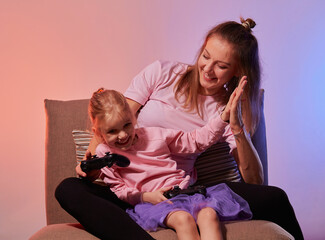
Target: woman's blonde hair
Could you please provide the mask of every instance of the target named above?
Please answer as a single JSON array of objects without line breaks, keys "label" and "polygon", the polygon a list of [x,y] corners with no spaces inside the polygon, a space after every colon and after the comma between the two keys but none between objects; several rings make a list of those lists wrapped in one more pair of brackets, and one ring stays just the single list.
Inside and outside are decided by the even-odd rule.
[{"label": "woman's blonde hair", "polygon": [[125,97],[120,92],[113,90],[108,90],[101,88],[94,92],[90,100],[88,108],[88,113],[93,125],[93,127],[97,128],[97,120],[108,120],[113,117],[117,115],[124,116],[127,114],[133,115],[127,102]]},{"label": "woman's blonde hair", "polygon": [[195,110],[202,118],[202,103],[198,101],[201,88],[199,81],[199,76],[198,61],[209,39],[214,36],[220,37],[233,46],[237,61],[238,61],[239,73],[240,74],[239,78],[234,76],[227,84],[225,94],[221,96],[218,96],[221,103],[225,105],[228,101],[231,94],[237,86],[239,81],[242,76],[247,76],[248,82],[245,88],[245,95],[247,96],[248,106],[247,112],[244,113],[248,119],[251,119],[251,130],[254,132],[259,120],[259,107],[260,101],[259,97],[260,81],[260,68],[258,48],[258,43],[254,35],[252,34],[251,29],[255,26],[255,22],[251,19],[245,19],[241,18],[241,23],[230,21],[222,23],[213,28],[208,32],[203,45],[199,51],[195,64],[189,67],[187,71],[182,75],[175,85],[175,97],[179,100],[180,96],[184,95],[185,97],[184,107],[189,111]]}]

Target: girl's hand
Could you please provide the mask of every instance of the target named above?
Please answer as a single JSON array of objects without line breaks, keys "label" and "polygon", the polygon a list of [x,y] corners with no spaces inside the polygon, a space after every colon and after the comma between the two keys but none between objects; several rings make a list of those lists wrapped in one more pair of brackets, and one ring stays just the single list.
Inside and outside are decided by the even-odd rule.
[{"label": "girl's hand", "polygon": [[[90,180],[90,181],[94,181],[95,180],[99,177],[100,173],[100,170],[93,170],[87,173],[83,172],[80,166],[80,164],[78,164],[75,169],[78,176],[86,178]],[[87,160],[91,159],[92,156],[90,151],[88,150],[86,151],[85,160]]]},{"label": "girl's hand", "polygon": [[[173,187],[166,187],[157,190],[153,192],[144,192],[142,196],[142,201],[144,202],[148,202],[154,204],[154,205],[166,200],[169,200],[162,194],[166,191],[170,190]],[[169,203],[171,203],[170,200]]]},{"label": "girl's hand", "polygon": [[86,178],[84,177],[87,177],[87,174],[81,170],[80,164],[78,164],[75,169],[78,176]]},{"label": "girl's hand", "polygon": [[233,92],[231,95],[229,100],[221,116],[222,120],[224,121],[228,121],[230,122],[230,126],[233,131],[238,132],[241,130],[243,124],[241,110],[241,98],[243,94],[245,86],[246,86],[247,82],[247,77],[243,76],[240,81],[237,87]]}]

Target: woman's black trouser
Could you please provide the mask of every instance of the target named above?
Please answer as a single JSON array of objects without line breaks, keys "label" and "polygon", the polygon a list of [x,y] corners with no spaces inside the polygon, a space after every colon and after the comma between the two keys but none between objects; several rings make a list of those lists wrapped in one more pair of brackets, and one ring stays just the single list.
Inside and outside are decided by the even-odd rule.
[{"label": "woman's black trouser", "polygon": [[[130,218],[124,210],[131,206],[118,199],[115,194],[111,192],[109,188],[105,186],[100,186],[78,178],[69,178],[62,181],[57,188],[55,194],[56,198],[62,207],[64,209],[81,223],[87,231],[101,239],[135,239],[144,240],[153,238]],[[292,207],[285,192],[279,188],[275,187],[232,182],[227,184],[233,191],[242,197],[248,202],[253,213],[253,219],[266,220],[276,223],[294,236],[296,240],[303,239],[301,230]]]},{"label": "woman's black trouser", "polygon": [[277,187],[233,182],[227,182],[227,185],[236,193],[242,197],[248,202],[250,207],[253,214],[253,219],[258,220],[265,220],[273,222],[277,224],[294,236],[296,240],[304,239],[301,229],[295,215],[293,208],[290,203],[286,193],[281,189]]},{"label": "woman's black trouser", "polygon": [[101,239],[118,240],[116,239],[124,240],[129,239],[142,240],[153,239],[150,235],[129,217],[129,215],[124,211],[131,206],[124,202],[118,199],[116,195],[106,186],[101,186],[79,178],[67,178],[60,183],[56,189],[55,196],[62,207],[65,210],[82,224],[85,229],[92,234]]}]

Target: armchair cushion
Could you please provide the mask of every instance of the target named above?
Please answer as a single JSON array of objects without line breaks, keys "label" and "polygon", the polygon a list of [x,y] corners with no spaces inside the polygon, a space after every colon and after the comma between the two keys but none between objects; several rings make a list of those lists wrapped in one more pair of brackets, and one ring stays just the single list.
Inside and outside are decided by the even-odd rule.
[{"label": "armchair cushion", "polygon": [[[259,239],[268,240],[287,240],[294,239],[290,234],[277,225],[271,222],[259,220],[255,220],[251,221],[231,222],[222,225],[223,236],[228,240],[261,240]],[[43,228],[32,236],[29,240],[57,240],[55,239],[66,240],[74,239],[83,240],[94,240],[99,239],[86,231],[85,231],[80,224],[55,224],[53,225],[49,225]],[[156,232],[150,232],[152,237],[158,240],[177,240],[177,235],[173,230],[169,229],[160,229]]]}]

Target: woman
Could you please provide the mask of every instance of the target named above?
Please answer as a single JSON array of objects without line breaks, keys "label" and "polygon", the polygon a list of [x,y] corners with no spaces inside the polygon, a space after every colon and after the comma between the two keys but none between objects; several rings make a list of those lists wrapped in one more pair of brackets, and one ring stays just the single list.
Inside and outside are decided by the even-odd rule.
[{"label": "woman", "polygon": [[[258,91],[260,87],[260,74],[257,39],[250,33],[255,24],[251,19],[242,20],[242,24],[234,22],[225,22],[210,30],[200,51],[196,63],[192,66],[179,63],[157,61],[146,68],[135,78],[125,95],[129,100],[129,104],[133,112],[138,114],[138,125],[143,126],[157,126],[188,131],[202,126],[217,112],[222,114],[222,120],[229,122],[223,141],[228,142],[237,163],[238,168],[245,183],[226,183],[230,188],[246,200],[249,204],[253,213],[253,219],[260,219],[272,221],[280,225],[297,239],[303,239],[302,233],[286,194],[280,189],[274,187],[262,186],[263,172],[259,157],[250,139],[250,134],[254,133],[259,119],[258,104]],[[126,203],[119,201],[116,196],[107,189],[87,183],[79,179],[71,178],[63,181],[57,188],[56,196],[62,207],[78,220],[89,232],[103,239],[128,239],[152,239],[122,211],[128,207]],[[248,82],[243,95],[242,104],[234,104],[230,96],[240,79],[246,75]],[[179,156],[178,167],[190,174],[194,174],[193,166]],[[97,144],[94,140],[89,148],[92,152]],[[123,231],[126,227],[129,231]]]}]

